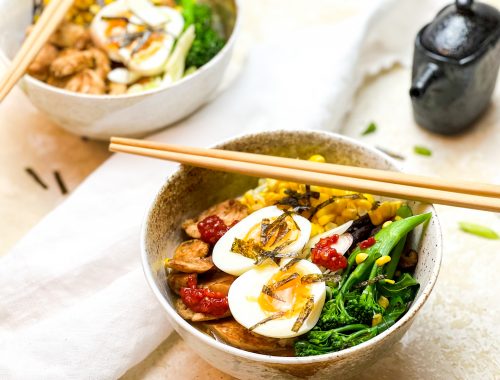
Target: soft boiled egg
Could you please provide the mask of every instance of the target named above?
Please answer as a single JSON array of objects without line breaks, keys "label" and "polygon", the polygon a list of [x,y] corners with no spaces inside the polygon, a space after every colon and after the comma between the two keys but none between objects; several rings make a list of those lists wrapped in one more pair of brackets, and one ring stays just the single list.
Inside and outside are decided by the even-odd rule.
[{"label": "soft boiled egg", "polygon": [[257,258],[249,254],[235,253],[235,243],[242,245],[249,245],[263,251],[276,253],[278,258],[299,256],[303,248],[309,239],[311,231],[311,223],[305,218],[292,213],[287,213],[275,206],[271,206],[259,210],[251,214],[239,222],[221,237],[214,247],[212,257],[214,264],[221,270],[231,275],[238,276],[255,267]]},{"label": "soft boiled egg", "polygon": [[184,18],[176,9],[164,6],[155,6],[147,0],[118,0],[102,8],[100,12],[95,16],[90,28],[92,38],[95,44],[107,52],[112,60],[122,63],[137,76],[152,76],[160,74],[164,71],[166,63],[170,55],[176,39],[181,33],[184,27]]},{"label": "soft boiled egg", "polygon": [[234,281],[229,289],[228,298],[229,307],[233,316],[237,322],[254,332],[264,336],[275,338],[289,338],[301,335],[312,329],[316,324],[319,318],[325,301],[326,289],[325,282],[321,281],[321,271],[315,264],[303,259],[283,259],[280,267],[272,261],[268,261],[243,274]]}]

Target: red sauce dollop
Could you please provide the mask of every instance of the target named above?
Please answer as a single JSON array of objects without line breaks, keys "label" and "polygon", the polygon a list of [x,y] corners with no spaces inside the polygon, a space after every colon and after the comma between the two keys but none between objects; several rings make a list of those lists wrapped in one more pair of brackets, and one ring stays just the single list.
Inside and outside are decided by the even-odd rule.
[{"label": "red sauce dollop", "polygon": [[311,252],[312,261],[316,264],[324,267],[329,269],[333,271],[346,268],[348,264],[347,259],[341,254],[337,252],[335,248],[331,247],[338,242],[339,235],[335,235],[337,234],[321,239],[314,247]]},{"label": "red sauce dollop", "polygon": [[180,289],[181,298],[185,305],[192,310],[192,311],[216,316],[220,316],[226,313],[229,309],[227,296],[219,292],[212,291],[206,288],[185,287]]},{"label": "red sauce dollop", "polygon": [[198,223],[197,226],[201,236],[201,240],[207,243],[214,245],[229,229],[235,225],[239,221],[234,221],[230,226],[226,225],[223,220],[219,217],[215,215],[212,215],[207,217]]}]

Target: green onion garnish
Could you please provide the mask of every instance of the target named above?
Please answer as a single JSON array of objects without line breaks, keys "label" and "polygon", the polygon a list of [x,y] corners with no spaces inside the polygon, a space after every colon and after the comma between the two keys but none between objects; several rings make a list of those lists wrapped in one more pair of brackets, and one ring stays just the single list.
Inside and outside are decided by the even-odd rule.
[{"label": "green onion garnish", "polygon": [[371,122],[364,131],[363,133],[362,131],[362,136],[364,136],[373,133],[377,130],[377,125],[373,122]]},{"label": "green onion garnish", "polygon": [[459,225],[462,231],[478,236],[490,239],[500,239],[500,236],[493,230],[487,227],[473,223],[465,222],[459,222]]},{"label": "green onion garnish", "polygon": [[432,155],[432,151],[429,149],[425,147],[421,146],[414,146],[414,152],[417,154],[425,156],[430,156]]}]

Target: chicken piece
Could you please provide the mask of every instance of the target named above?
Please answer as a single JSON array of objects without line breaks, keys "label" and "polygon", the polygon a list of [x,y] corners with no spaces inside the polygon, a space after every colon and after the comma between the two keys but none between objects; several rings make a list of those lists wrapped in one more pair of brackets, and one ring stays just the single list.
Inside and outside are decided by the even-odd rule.
[{"label": "chicken piece", "polygon": [[171,290],[175,292],[176,294],[180,295],[180,289],[184,287],[189,287],[191,281],[198,279],[196,274],[181,273],[175,272],[170,272],[167,278],[167,282]]},{"label": "chicken piece", "polygon": [[183,319],[192,321],[193,322],[198,322],[215,320],[229,317],[231,314],[229,310],[222,316],[215,316],[207,314],[194,312],[185,305],[181,298],[176,300],[175,305],[176,310]]},{"label": "chicken piece", "polygon": [[85,48],[91,41],[89,32],[84,26],[76,24],[69,22],[63,22],[56,31],[50,38],[49,42],[61,48],[72,48],[80,50]]},{"label": "chicken piece", "polygon": [[56,47],[49,43],[46,43],[42,48],[35,58],[29,66],[27,72],[34,77],[45,82],[49,76],[49,69],[52,62],[56,59],[58,55],[58,51]]},{"label": "chicken piece", "polygon": [[97,74],[104,80],[108,77],[107,76],[111,69],[111,65],[110,60],[106,54],[101,50],[96,48],[92,48],[87,51],[91,54],[94,61],[93,63],[93,67]]},{"label": "chicken piece", "polygon": [[104,80],[93,70],[85,69],[72,77],[68,82],[65,87],[67,90],[80,93],[91,94],[104,94],[106,87]]},{"label": "chicken piece", "polygon": [[293,355],[293,344],[295,339],[291,338],[284,339],[272,338],[266,337],[252,332],[231,318],[227,320],[214,322],[206,324],[207,329],[218,338],[230,345],[244,350],[259,353],[286,356]]},{"label": "chicken piece", "polygon": [[111,95],[121,95],[127,93],[128,86],[125,84],[111,82],[108,87],[108,93]]},{"label": "chicken piece", "polygon": [[88,51],[80,51],[73,49],[68,49],[63,52],[58,58],[54,60],[50,66],[50,71],[52,75],[59,78],[68,76],[73,75],[85,69],[92,69],[94,66],[94,57],[92,53]]},{"label": "chicken piece", "polygon": [[236,277],[225,273],[221,271],[216,271],[218,272],[210,273],[208,277],[204,277],[203,281],[200,284],[201,287],[207,288],[212,291],[221,293],[227,295],[230,287],[236,278]]},{"label": "chicken piece", "polygon": [[71,78],[72,77],[61,78],[57,78],[51,75],[50,74],[46,80],[46,83],[53,86],[60,88],[65,88],[68,82]]},{"label": "chicken piece", "polygon": [[248,208],[235,199],[231,199],[215,205],[200,214],[197,218],[186,220],[182,225],[182,227],[189,236],[195,238],[200,238],[201,236],[196,224],[210,215],[216,215],[222,219],[226,225],[230,225],[236,221],[240,221],[248,215]]},{"label": "chicken piece", "polygon": [[193,239],[181,243],[175,251],[173,259],[168,261],[167,266],[168,267],[177,271],[185,273],[202,273],[206,272],[214,267],[211,257],[206,257],[209,253],[209,244],[197,239]]}]

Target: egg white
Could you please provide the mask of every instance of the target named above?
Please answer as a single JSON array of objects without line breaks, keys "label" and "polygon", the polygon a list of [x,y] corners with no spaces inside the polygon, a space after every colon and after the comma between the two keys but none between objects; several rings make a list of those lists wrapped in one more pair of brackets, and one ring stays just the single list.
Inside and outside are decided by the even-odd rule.
[{"label": "egg white", "polygon": [[[277,206],[271,206],[259,210],[249,215],[238,223],[222,236],[213,248],[212,259],[215,265],[221,270],[234,276],[238,276],[255,267],[254,260],[237,253],[232,252],[231,248],[235,238],[243,239],[252,228],[266,218],[275,218],[284,213]],[[306,218],[293,214],[292,217],[300,228],[298,240],[283,249],[282,253],[300,253],[309,239],[311,231],[311,224]]]},{"label": "egg white", "polygon": [[[163,73],[167,61],[172,51],[176,39],[181,33],[184,27],[184,19],[180,12],[172,8],[164,6],[155,6],[146,0],[119,0],[104,7],[94,18],[90,28],[92,38],[95,44],[107,52],[108,56],[114,61],[123,63],[134,75],[143,76],[153,76]],[[120,17],[130,11],[134,13],[129,20],[142,24],[146,23],[151,26],[163,29],[167,32],[147,47],[132,55],[134,44],[118,49],[110,45],[110,36],[108,36],[108,22],[103,20],[102,17]],[[129,23],[126,27],[126,33],[133,33],[138,31],[140,27]],[[125,30],[117,29],[116,34],[123,34]]]},{"label": "egg white", "polygon": [[[257,300],[262,290],[263,285],[267,284],[273,275],[279,271],[279,266],[269,261],[248,271],[236,279],[232,284],[229,290],[228,297],[228,301],[231,312],[236,321],[245,327],[249,328],[269,317],[269,314],[262,310],[259,305]],[[298,314],[287,318],[281,318],[269,321],[257,327],[252,331],[261,335],[274,338],[289,338],[301,335],[311,330],[316,324],[320,316],[325,301],[326,291],[326,286],[324,282],[318,282],[310,284],[311,294],[314,298],[314,304],[311,312],[297,332],[292,331],[293,326],[297,319]],[[321,274],[320,269],[314,264],[306,260],[302,260],[293,266],[303,274]],[[283,260],[282,266],[287,261]]]}]

